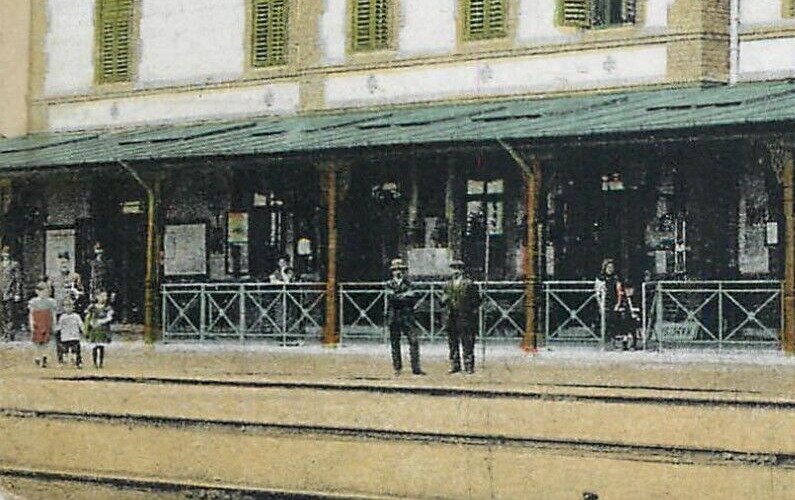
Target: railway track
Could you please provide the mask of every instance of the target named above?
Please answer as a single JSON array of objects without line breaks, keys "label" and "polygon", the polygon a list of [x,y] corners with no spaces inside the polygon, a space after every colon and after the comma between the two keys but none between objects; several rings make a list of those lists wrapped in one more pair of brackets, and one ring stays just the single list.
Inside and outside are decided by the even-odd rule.
[{"label": "railway track", "polygon": [[0,478],[13,483],[66,484],[117,491],[143,491],[154,498],[415,498],[429,496],[444,498],[577,498],[585,491],[597,491],[605,498],[689,498],[698,490],[700,498],[795,498],[795,440],[789,431],[795,424],[795,401],[754,390],[680,387],[655,384],[567,384],[541,383],[519,388],[471,384],[455,386],[402,381],[325,380],[313,381],[112,375],[60,375],[47,379],[7,381],[0,385],[0,434],[8,438],[0,441]]},{"label": "railway track", "polygon": [[[727,407],[787,410],[795,410],[795,400],[767,399],[757,391],[742,391],[731,389],[701,389],[658,386],[630,386],[595,384],[539,384],[539,387],[565,390],[517,390],[436,386],[367,384],[347,382],[310,382],[212,379],[167,377],[89,376],[75,377],[55,377],[54,380],[73,382],[86,382],[120,384],[158,385],[268,389],[307,390],[330,392],[367,393],[459,398],[564,401],[581,401],[601,403],[670,406]],[[595,389],[603,392],[597,394],[577,393],[566,389]],[[632,391],[656,392],[656,395],[636,395]],[[612,394],[604,391],[618,391],[622,394]],[[683,392],[686,396],[670,395]],[[706,398],[698,394],[710,394]]]}]

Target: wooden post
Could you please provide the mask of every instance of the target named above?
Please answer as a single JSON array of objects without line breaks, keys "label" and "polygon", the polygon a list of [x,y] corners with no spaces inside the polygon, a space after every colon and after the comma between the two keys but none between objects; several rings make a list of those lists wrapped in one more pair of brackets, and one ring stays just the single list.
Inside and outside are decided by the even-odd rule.
[{"label": "wooden post", "polygon": [[453,259],[461,259],[462,233],[460,206],[461,188],[461,180],[458,173],[456,160],[453,157],[448,164],[447,169],[447,177],[445,193],[445,215],[447,230],[448,247],[451,251]]},{"label": "wooden post", "polygon": [[337,215],[337,170],[332,164],[325,168],[326,180],[327,231],[328,244],[327,249],[326,307],[323,341],[324,346],[336,346],[339,342],[337,310]]},{"label": "wooden post", "polygon": [[782,344],[784,352],[791,355],[795,353],[795,212],[795,197],[793,192],[795,188],[795,159],[791,148],[785,148],[782,170],[783,204],[785,224],[785,267],[783,287],[783,321]]},{"label": "wooden post", "polygon": [[522,348],[528,352],[536,350],[538,341],[536,334],[536,284],[537,280],[535,263],[537,242],[537,217],[538,193],[540,185],[541,167],[540,160],[534,156],[531,160],[531,171],[529,176],[525,176],[527,228],[526,226],[526,245],[524,265],[525,271],[525,312],[526,320]]},{"label": "wooden post", "polygon": [[498,138],[499,144],[510,154],[522,171],[525,180],[526,226],[526,245],[524,259],[525,281],[525,329],[521,347],[527,352],[536,352],[538,341],[536,331],[537,327],[536,314],[536,284],[537,280],[535,263],[538,240],[537,235],[537,216],[538,194],[541,184],[541,178],[542,172],[540,159],[536,156],[531,157],[530,165],[516,152],[512,146]]},{"label": "wooden post", "polygon": [[147,199],[146,255],[144,285],[144,339],[146,343],[150,344],[155,341],[154,329],[154,298],[155,292],[153,288],[154,267],[156,259],[155,250],[155,235],[156,227],[155,223],[156,193],[159,190],[159,180],[156,181],[158,187],[154,189],[143,180],[136,170],[129,166],[126,162],[119,160],[118,164],[127,171],[145,191]]}]

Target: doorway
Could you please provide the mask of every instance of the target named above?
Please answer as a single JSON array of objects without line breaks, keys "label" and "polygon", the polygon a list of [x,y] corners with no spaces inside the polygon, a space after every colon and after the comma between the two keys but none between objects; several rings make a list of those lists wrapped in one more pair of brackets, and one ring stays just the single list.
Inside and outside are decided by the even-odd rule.
[{"label": "doorway", "polygon": [[552,249],[553,263],[547,263],[548,278],[560,280],[592,280],[598,275],[602,261],[606,258],[613,259],[621,276],[629,282],[639,283],[650,265],[645,240],[645,230],[650,210],[654,210],[653,193],[649,190],[646,177],[642,171],[589,167],[577,167],[563,170],[555,175],[547,201],[547,253]]},{"label": "doorway", "polygon": [[[146,204],[139,187],[125,182],[103,183],[94,186],[91,199],[91,210],[93,222],[93,231],[81,231],[82,237],[94,240],[81,242],[83,248],[93,248],[94,241],[100,242],[105,250],[109,263],[112,287],[116,293],[113,305],[116,321],[124,323],[141,323],[143,319],[143,310],[145,259]],[[88,276],[84,276],[84,281],[88,282]],[[94,255],[87,255],[90,259]]]}]

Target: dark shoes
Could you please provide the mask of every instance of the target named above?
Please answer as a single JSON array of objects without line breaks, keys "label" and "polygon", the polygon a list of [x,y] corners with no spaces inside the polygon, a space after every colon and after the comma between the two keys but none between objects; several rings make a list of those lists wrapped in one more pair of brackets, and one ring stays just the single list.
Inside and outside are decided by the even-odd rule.
[{"label": "dark shoes", "polygon": [[427,373],[421,370],[411,372],[415,375],[422,376],[427,375]]},{"label": "dark shoes", "polygon": [[460,373],[461,371],[461,369],[459,368],[453,368],[447,372],[449,373],[447,374],[451,374]]}]

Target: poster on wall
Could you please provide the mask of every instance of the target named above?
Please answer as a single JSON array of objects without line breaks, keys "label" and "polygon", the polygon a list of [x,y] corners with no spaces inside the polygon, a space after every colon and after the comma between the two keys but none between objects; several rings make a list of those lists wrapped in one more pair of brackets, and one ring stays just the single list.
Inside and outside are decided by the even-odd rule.
[{"label": "poster on wall", "polygon": [[228,212],[227,229],[227,242],[230,243],[237,244],[248,243],[249,224],[248,221],[248,213],[244,212]]},{"label": "poster on wall", "polygon": [[64,229],[50,229],[46,230],[45,239],[45,273],[50,277],[59,270],[58,255],[63,252],[68,252],[70,257],[70,270],[72,273],[75,269],[75,229],[69,228]]},{"label": "poster on wall", "polygon": [[249,219],[249,214],[246,212],[229,212],[227,215],[227,273],[237,276],[248,274],[248,264],[249,260],[248,251]]},{"label": "poster on wall", "polygon": [[204,223],[194,224],[166,225],[164,239],[164,275],[169,276],[178,276],[201,275],[206,274],[207,267],[206,244],[206,227]]},{"label": "poster on wall", "polygon": [[746,176],[741,179],[741,190],[742,194],[739,205],[738,224],[739,228],[738,241],[738,264],[740,272],[747,275],[770,273],[769,250],[767,244],[769,233],[767,221],[767,195],[763,178]]}]

